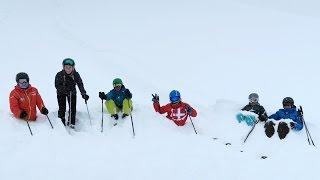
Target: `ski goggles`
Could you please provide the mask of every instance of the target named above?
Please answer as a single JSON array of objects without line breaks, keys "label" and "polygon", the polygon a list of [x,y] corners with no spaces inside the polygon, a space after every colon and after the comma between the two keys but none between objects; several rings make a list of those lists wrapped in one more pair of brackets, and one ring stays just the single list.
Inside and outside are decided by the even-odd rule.
[{"label": "ski goggles", "polygon": [[292,104],[290,103],[283,103],[283,107],[284,109],[288,109],[292,108]]},{"label": "ski goggles", "polygon": [[67,65],[74,66],[75,65],[74,61],[70,59],[65,60],[63,63],[65,64],[63,65]]},{"label": "ski goggles", "polygon": [[251,103],[257,103],[259,100],[259,98],[250,98],[249,101]]},{"label": "ski goggles", "polygon": [[28,83],[27,79],[19,79],[18,84],[19,87],[23,89],[25,89],[29,87],[29,81]]},{"label": "ski goggles", "polygon": [[114,84],[114,86],[113,84],[114,88],[121,87],[123,85],[121,84]]}]

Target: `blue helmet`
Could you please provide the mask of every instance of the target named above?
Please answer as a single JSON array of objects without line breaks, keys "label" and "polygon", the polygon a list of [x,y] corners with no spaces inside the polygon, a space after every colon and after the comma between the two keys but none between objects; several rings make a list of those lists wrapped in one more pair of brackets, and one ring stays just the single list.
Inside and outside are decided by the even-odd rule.
[{"label": "blue helmet", "polygon": [[181,99],[180,92],[176,90],[172,90],[169,95],[169,96],[171,103],[176,103],[180,101]]}]

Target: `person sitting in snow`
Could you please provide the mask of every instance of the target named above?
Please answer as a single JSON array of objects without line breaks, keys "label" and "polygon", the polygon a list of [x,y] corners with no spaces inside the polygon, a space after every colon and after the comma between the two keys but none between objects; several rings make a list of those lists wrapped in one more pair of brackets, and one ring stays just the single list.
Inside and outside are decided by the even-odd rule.
[{"label": "person sitting in snow", "polygon": [[[257,115],[259,121],[264,122],[268,120],[268,117],[264,107],[259,104],[259,95],[256,93],[251,93],[248,98],[250,103],[241,109],[242,111],[251,112]],[[238,114],[236,116],[239,123],[242,121],[244,121],[250,126],[254,125],[255,121],[256,123],[256,119],[255,115],[244,113],[246,112],[242,112]]]},{"label": "person sitting in snow", "polygon": [[[277,121],[286,119],[290,120],[289,124],[291,129],[297,131],[303,130],[303,126],[302,115],[300,111],[297,111],[295,104],[294,106],[294,101],[291,97],[287,97],[285,98],[284,98],[282,103],[283,105],[283,109],[279,109],[276,113],[269,116],[269,119],[273,119]],[[280,139],[284,139],[289,132],[290,130],[286,121],[281,121],[278,123],[278,127],[277,131]],[[276,123],[274,121],[270,120],[265,125],[265,132],[268,138],[272,137],[275,131],[274,127]]]},{"label": "person sitting in snow", "polygon": [[43,101],[37,89],[29,84],[29,77],[27,73],[21,72],[16,75],[16,80],[17,84],[14,89],[14,90],[11,91],[9,100],[11,112],[13,113],[14,117],[22,119],[27,120],[35,121],[37,116],[36,115],[36,107],[39,107],[38,108],[42,114],[47,115],[49,114],[48,110],[44,105]]},{"label": "person sitting in snow", "polygon": [[118,114],[121,110],[123,112],[122,117],[123,118],[127,117],[131,113],[133,109],[132,102],[132,94],[129,89],[128,89],[124,86],[122,80],[119,78],[117,78],[113,80],[113,87],[114,87],[110,92],[106,94],[103,92],[99,92],[99,96],[102,100],[106,100],[105,104],[108,112],[115,120],[118,120],[119,116]]},{"label": "person sitting in snow", "polygon": [[167,115],[166,117],[171,120],[178,126],[184,126],[186,123],[188,116],[196,117],[197,115],[197,111],[188,104],[181,101],[180,91],[174,90],[169,93],[170,103],[164,106],[160,106],[159,100],[159,96],[157,94],[153,95],[153,100],[152,98],[154,108],[156,112],[162,114],[166,113]]}]

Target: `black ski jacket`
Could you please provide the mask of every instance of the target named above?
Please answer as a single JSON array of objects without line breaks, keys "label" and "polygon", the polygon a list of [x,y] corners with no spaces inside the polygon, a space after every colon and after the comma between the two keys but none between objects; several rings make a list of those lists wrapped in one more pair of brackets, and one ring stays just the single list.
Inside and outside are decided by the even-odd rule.
[{"label": "black ski jacket", "polygon": [[55,77],[55,86],[57,90],[57,94],[60,95],[69,95],[70,91],[72,94],[76,94],[77,93],[76,89],[76,85],[78,85],[78,87],[82,95],[85,94],[86,94],[82,80],[79,74],[75,69],[74,72],[70,74],[68,74],[63,70],[59,72],[58,72]]},{"label": "black ski jacket", "polygon": [[250,104],[250,103],[241,109],[244,111],[249,111],[254,113],[260,116],[258,117],[260,121],[267,121],[268,119],[267,113],[266,112],[263,106],[262,107],[259,103],[257,104]]}]

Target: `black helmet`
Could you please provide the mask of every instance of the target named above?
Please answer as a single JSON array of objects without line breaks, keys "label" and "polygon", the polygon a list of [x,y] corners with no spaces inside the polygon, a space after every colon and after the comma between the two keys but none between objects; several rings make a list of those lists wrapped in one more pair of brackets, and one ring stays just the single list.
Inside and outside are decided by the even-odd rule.
[{"label": "black helmet", "polygon": [[75,64],[74,60],[70,58],[67,58],[63,60],[62,64],[63,66],[66,65],[75,66]]},{"label": "black helmet", "polygon": [[26,79],[27,81],[28,82],[29,82],[29,78],[28,74],[24,72],[21,72],[17,74],[16,77],[16,82],[18,83],[20,79]]},{"label": "black helmet", "polygon": [[285,97],[283,100],[282,105],[283,103],[283,106],[287,105],[294,106],[294,102],[293,98],[289,97]]}]

